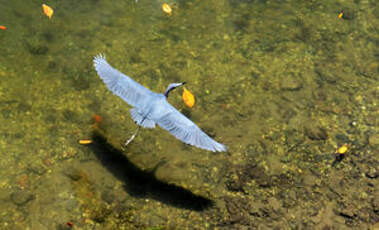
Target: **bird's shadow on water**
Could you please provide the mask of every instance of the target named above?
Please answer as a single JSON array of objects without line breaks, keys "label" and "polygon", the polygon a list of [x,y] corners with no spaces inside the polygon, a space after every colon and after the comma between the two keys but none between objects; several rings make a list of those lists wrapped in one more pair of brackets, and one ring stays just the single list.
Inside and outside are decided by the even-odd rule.
[{"label": "bird's shadow on water", "polygon": [[107,142],[106,138],[99,133],[95,132],[93,135],[93,143],[90,147],[100,161],[115,177],[124,182],[124,187],[127,192],[134,197],[147,198],[151,198],[166,204],[181,208],[198,211],[201,211],[206,209],[213,205],[213,201],[207,198],[193,194],[192,192],[179,186],[160,181],[153,175],[159,164],[152,170],[147,171],[140,169],[135,165],[125,156],[123,152],[114,147]]}]

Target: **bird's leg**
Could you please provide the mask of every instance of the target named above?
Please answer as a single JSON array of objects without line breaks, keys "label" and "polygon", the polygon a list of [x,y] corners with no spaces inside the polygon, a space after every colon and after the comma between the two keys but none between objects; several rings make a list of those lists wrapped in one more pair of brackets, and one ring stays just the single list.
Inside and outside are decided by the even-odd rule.
[{"label": "bird's leg", "polygon": [[129,143],[133,141],[136,136],[137,135],[140,128],[140,126],[139,126],[134,134],[126,141],[124,146],[126,147]]},{"label": "bird's leg", "polygon": [[[125,147],[131,142],[132,142],[138,133],[139,130],[141,126],[138,126],[137,130],[136,131],[125,143],[124,147]],[[142,125],[145,120],[147,117],[146,115],[144,118],[143,116],[143,118],[139,125]]]}]

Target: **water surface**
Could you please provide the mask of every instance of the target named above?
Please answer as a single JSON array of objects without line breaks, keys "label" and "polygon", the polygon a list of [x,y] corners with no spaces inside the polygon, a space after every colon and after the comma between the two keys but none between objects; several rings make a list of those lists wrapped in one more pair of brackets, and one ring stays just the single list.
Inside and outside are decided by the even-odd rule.
[{"label": "water surface", "polygon": [[[378,82],[378,9],[376,1],[308,1],[222,0],[168,1],[174,10],[171,16],[165,14],[161,7],[164,1],[127,0],[123,1],[90,0],[82,1],[0,1],[0,24],[8,27],[0,32],[0,229],[70,229],[71,223],[75,229],[345,229],[374,229],[379,227],[378,170],[377,98]],[[145,130],[125,149],[121,145],[137,129],[129,114],[130,106],[109,92],[92,67],[93,55],[105,54],[110,64],[153,91],[163,92],[169,83],[187,81],[187,87],[196,96],[196,106],[189,110],[181,99],[182,89],[171,92],[169,101],[216,140],[227,145],[228,153],[213,153],[185,145],[160,128]],[[41,3],[51,6],[55,12],[50,21],[42,12]],[[344,144],[349,151],[340,157],[335,151]],[[93,145],[84,146],[77,143],[81,139],[93,139]],[[94,114],[102,117],[101,123],[94,122]]]}]

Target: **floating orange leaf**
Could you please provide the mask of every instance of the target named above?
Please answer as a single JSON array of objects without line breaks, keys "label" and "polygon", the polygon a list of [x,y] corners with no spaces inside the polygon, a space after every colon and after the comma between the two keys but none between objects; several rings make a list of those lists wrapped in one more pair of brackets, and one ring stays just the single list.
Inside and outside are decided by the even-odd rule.
[{"label": "floating orange leaf", "polygon": [[0,30],[6,30],[8,28],[6,26],[0,25]]},{"label": "floating orange leaf", "polygon": [[52,16],[54,12],[54,11],[51,7],[45,4],[42,4],[43,13],[48,17],[49,17],[50,20]]},{"label": "floating orange leaf", "polygon": [[96,114],[93,116],[93,119],[96,124],[97,123],[101,123],[102,121],[102,117],[100,115]]},{"label": "floating orange leaf", "polygon": [[102,121],[102,116],[101,116],[97,114],[96,113],[93,117],[93,122],[94,120],[93,127],[93,128],[97,129],[101,123]]},{"label": "floating orange leaf", "polygon": [[172,9],[169,4],[165,3],[162,4],[162,9],[166,14],[171,15],[172,13]]},{"label": "floating orange leaf", "polygon": [[184,102],[188,107],[192,108],[194,106],[195,102],[195,98],[193,94],[188,90],[184,87],[183,86],[183,90],[184,88],[182,96]]}]

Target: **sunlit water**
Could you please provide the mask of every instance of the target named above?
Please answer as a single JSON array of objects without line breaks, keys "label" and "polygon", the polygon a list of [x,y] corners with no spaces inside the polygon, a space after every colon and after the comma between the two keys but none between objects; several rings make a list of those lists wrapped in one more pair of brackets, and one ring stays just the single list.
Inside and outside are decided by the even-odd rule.
[{"label": "sunlit water", "polygon": [[[173,11],[172,15],[164,14],[161,0],[147,1],[66,0],[58,1],[0,1],[0,25],[7,26],[0,33],[0,229],[261,229],[347,229],[374,229],[379,227],[378,170],[377,98],[378,82],[378,9],[376,1],[307,1],[223,0],[167,1]],[[155,92],[163,92],[170,82],[185,82],[197,99],[193,109],[186,107],[181,98],[182,88],[172,92],[168,101],[216,140],[227,145],[228,153],[213,153],[185,145],[162,129],[143,130],[126,149],[122,145],[137,128],[130,118],[130,106],[109,92],[95,72],[92,63],[93,55],[104,54],[112,65]],[[42,13],[41,3],[52,6],[54,13],[51,19]],[[338,156],[337,149],[343,145],[349,146],[345,156]],[[92,145],[79,145],[81,139],[93,140]],[[101,116],[101,122],[95,120],[94,115]]]}]

